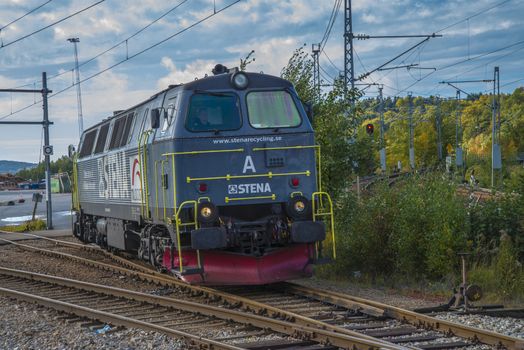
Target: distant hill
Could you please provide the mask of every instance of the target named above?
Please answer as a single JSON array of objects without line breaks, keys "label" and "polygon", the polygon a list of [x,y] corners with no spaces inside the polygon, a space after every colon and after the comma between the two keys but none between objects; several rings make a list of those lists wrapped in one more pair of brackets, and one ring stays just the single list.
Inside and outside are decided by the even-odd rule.
[{"label": "distant hill", "polygon": [[20,170],[37,167],[35,166],[38,164],[32,163],[23,162],[4,160],[0,160],[0,174],[5,173],[9,173],[14,174]]}]

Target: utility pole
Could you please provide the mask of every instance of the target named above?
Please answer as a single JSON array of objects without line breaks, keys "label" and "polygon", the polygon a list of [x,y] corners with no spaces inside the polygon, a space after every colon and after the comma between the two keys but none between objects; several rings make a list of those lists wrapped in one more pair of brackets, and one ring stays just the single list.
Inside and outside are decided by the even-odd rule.
[{"label": "utility pole", "polygon": [[[352,19],[351,0],[345,0],[344,21],[344,53],[345,51],[344,60],[344,91],[347,99],[348,95],[348,85],[352,86],[351,87],[351,93],[354,89],[355,88],[353,50],[353,42]],[[355,102],[353,95],[351,97],[351,103],[353,109]]]},{"label": "utility pole", "polygon": [[442,144],[442,121],[441,117],[440,100],[439,96],[437,96],[436,99],[436,118],[437,138],[437,152],[439,161],[440,163],[443,159]]},{"label": "utility pole", "polygon": [[321,94],[320,85],[321,85],[320,78],[319,56],[320,50],[320,44],[312,44],[312,48],[313,62],[314,63],[313,70],[313,76],[315,91],[315,97],[319,102],[320,100],[320,92]]},{"label": "utility pole", "polygon": [[408,114],[409,113],[408,119],[409,125],[409,158],[411,169],[414,170],[415,168],[415,159],[414,138],[414,130],[413,115],[413,111],[412,94],[410,91],[408,94],[409,108]]},{"label": "utility pole", "polygon": [[83,123],[82,106],[81,95],[80,80],[79,69],[78,56],[77,43],[79,43],[79,38],[69,38],[68,41],[74,44],[75,64],[76,79],[77,93],[78,118],[79,132],[79,138],[82,134],[83,130]]},{"label": "utility pole", "polygon": [[456,117],[456,135],[455,150],[456,158],[455,162],[457,167],[463,167],[463,156],[461,130],[461,114],[460,101],[461,99],[460,90],[456,90],[456,109],[455,113]]},{"label": "utility pole", "polygon": [[499,66],[494,67],[493,92],[492,113],[492,159],[491,182],[491,186],[494,187],[495,185],[495,170],[501,170],[502,168],[501,153],[499,141],[500,135],[500,94],[499,71]]},{"label": "utility pole", "polygon": [[[500,122],[500,117],[498,109],[499,108],[497,100],[500,92],[499,85],[499,67],[494,67],[494,79],[490,80],[482,79],[484,80],[447,81],[443,81],[439,84],[446,84],[457,90],[457,98],[460,99],[460,92],[461,92],[469,96],[467,92],[454,85],[460,83],[466,83],[493,82],[492,120],[492,163],[491,182],[492,188],[494,185],[494,169],[502,169],[501,158],[501,153],[500,146],[498,143],[498,134],[499,126],[497,123],[497,115],[499,115],[499,124]],[[458,167],[463,165],[462,160],[462,148],[459,149],[458,144],[458,132],[459,128],[458,111],[457,107],[457,119],[456,134],[457,152],[456,163]],[[459,164],[459,150],[460,152],[460,165]]]},{"label": "utility pole", "polygon": [[53,153],[53,148],[49,143],[49,125],[54,124],[48,120],[48,94],[53,92],[47,89],[47,79],[46,72],[42,72],[42,90],[14,89],[0,89],[0,92],[31,93],[41,93],[43,102],[43,121],[39,122],[33,121],[0,121],[0,125],[42,125],[44,132],[44,143],[42,151],[45,156],[45,169],[46,167],[45,176],[46,192],[47,212],[47,229],[49,230],[53,228],[52,219],[51,185],[50,176],[50,157]]},{"label": "utility pole", "polygon": [[386,152],[384,135],[385,131],[384,118],[384,111],[383,90],[383,86],[379,86],[379,102],[380,124],[380,160],[382,173],[385,174],[387,169],[386,168]]},{"label": "utility pole", "polygon": [[51,182],[50,178],[51,174],[50,163],[50,157],[53,153],[49,143],[49,126],[48,109],[48,98],[47,79],[46,72],[42,72],[42,84],[43,106],[43,114],[44,136],[44,145],[45,165],[46,169],[45,174],[46,191],[47,213],[47,229],[49,230],[53,228],[52,219],[52,213],[51,190]]}]

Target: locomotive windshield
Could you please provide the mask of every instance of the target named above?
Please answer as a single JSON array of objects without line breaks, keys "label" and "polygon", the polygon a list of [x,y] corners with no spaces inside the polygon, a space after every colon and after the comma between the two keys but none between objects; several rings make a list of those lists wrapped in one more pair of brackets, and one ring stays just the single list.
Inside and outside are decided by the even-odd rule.
[{"label": "locomotive windshield", "polygon": [[186,122],[186,126],[188,130],[195,132],[235,130],[240,128],[242,123],[239,106],[239,101],[237,96],[233,94],[219,93],[212,93],[198,92],[191,97],[189,112]]},{"label": "locomotive windshield", "polygon": [[247,98],[247,104],[250,124],[255,128],[271,128],[294,127],[301,125],[301,117],[291,96],[287,91],[257,91],[248,93]]}]

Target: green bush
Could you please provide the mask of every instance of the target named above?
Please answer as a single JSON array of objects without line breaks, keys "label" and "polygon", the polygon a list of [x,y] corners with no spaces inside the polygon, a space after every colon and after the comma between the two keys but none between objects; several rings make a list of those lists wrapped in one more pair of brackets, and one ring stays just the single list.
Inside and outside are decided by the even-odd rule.
[{"label": "green bush", "polygon": [[429,176],[412,178],[399,185],[390,187],[386,181],[374,185],[371,195],[365,197],[359,202],[351,194],[339,200],[339,206],[337,210],[337,238],[339,257],[334,271],[360,271],[369,275],[373,278],[380,276],[403,275],[423,279],[427,278],[436,279],[446,276],[453,270],[458,262],[456,254],[465,249],[468,224],[466,208],[462,199],[456,196],[454,185],[442,179]]},{"label": "green bush", "polygon": [[524,270],[517,256],[517,251],[510,236],[504,233],[500,239],[500,244],[496,251],[495,255],[490,263],[476,263],[469,274],[469,278],[471,282],[480,285],[487,295],[486,298],[487,302],[504,302],[513,301],[513,303],[522,303],[524,300]]}]

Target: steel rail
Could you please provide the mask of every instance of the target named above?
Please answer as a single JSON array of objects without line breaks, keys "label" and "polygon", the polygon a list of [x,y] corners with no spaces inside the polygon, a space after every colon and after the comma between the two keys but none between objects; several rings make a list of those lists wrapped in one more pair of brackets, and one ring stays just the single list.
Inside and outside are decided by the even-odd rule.
[{"label": "steel rail", "polygon": [[38,304],[56,310],[61,311],[83,317],[121,326],[137,328],[150,331],[154,331],[165,334],[172,337],[185,339],[194,345],[197,344],[206,348],[214,349],[235,350],[243,350],[241,348],[198,336],[193,335],[189,333],[165,327],[142,321],[119,315],[61,301],[6,288],[0,287],[0,294],[28,302]]},{"label": "steel rail", "polygon": [[[251,325],[264,329],[268,329],[297,338],[314,341],[323,344],[328,344],[347,349],[406,349],[406,347],[396,346],[385,346],[384,342],[365,339],[336,333],[331,331],[298,325],[294,323],[230,309],[154,295],[91,283],[19,270],[0,267],[0,274],[72,288],[126,299],[138,302],[148,303],[204,315]],[[199,340],[205,344],[210,344],[220,349],[242,349],[237,347],[207,339],[200,338],[190,334],[161,327],[141,321],[130,319],[126,317],[50,299],[21,292],[13,293],[11,289],[0,288],[0,293],[11,295],[43,303],[47,306],[76,314],[102,320],[117,324],[129,325],[135,327],[167,333],[184,338],[190,338],[194,341]]]},{"label": "steel rail", "polygon": [[[134,263],[110,253],[98,247],[71,242],[66,242],[36,235],[31,235],[54,243],[73,247],[91,249],[98,252],[102,252],[119,263],[123,263],[128,266],[137,270],[135,271],[112,265],[79,257],[69,254],[31,246],[14,242],[1,238],[0,239],[11,243],[24,249],[32,250],[45,255],[73,260],[88,266],[115,271],[121,274],[131,276],[152,283],[164,286],[175,286],[185,290],[189,290],[193,293],[201,294],[212,299],[220,299],[236,307],[245,309],[267,317],[278,318],[304,326],[323,329],[338,333],[382,343],[385,347],[394,348],[406,348],[401,346],[354,331],[340,327],[308,317],[247,298],[203,286],[198,286],[190,285],[176,278],[154,270],[148,267]],[[346,306],[365,314],[375,317],[381,317],[385,316],[384,310],[362,303],[354,302],[352,303],[346,303]]]},{"label": "steel rail", "polygon": [[452,322],[445,320],[439,319],[412,311],[378,302],[331,291],[320,290],[315,288],[301,286],[294,283],[287,282],[282,285],[286,292],[314,298],[319,298],[330,301],[334,303],[358,303],[367,305],[385,310],[385,314],[390,317],[402,321],[407,322],[415,326],[427,329],[431,329],[465,338],[494,346],[520,350],[524,349],[524,339],[509,336]]},{"label": "steel rail", "polygon": [[[314,327],[365,339],[379,341],[388,346],[398,346],[358,332],[349,330],[320,321],[305,316],[244,297],[202,286],[192,286],[173,277],[153,270],[145,266],[134,263],[110,253],[98,247],[84,245],[72,242],[66,242],[36,235],[30,235],[60,244],[102,252],[109,257],[141,272],[132,271],[111,265],[82,258],[63,253],[50,251],[46,252],[40,248],[30,246],[26,248],[39,251],[48,254],[74,259],[90,266],[99,266],[105,269],[114,268],[120,273],[137,277],[150,282],[168,286],[176,285],[178,287],[213,298],[219,298],[233,305],[246,308],[262,315],[282,318],[307,327]],[[325,302],[356,310],[368,315],[376,317],[390,317],[422,328],[431,329],[469,339],[473,341],[498,346],[502,345],[510,349],[524,349],[524,340],[447,321],[362,298],[355,297],[335,292],[320,290],[291,283],[281,283],[280,287],[287,292],[308,297]]]}]

